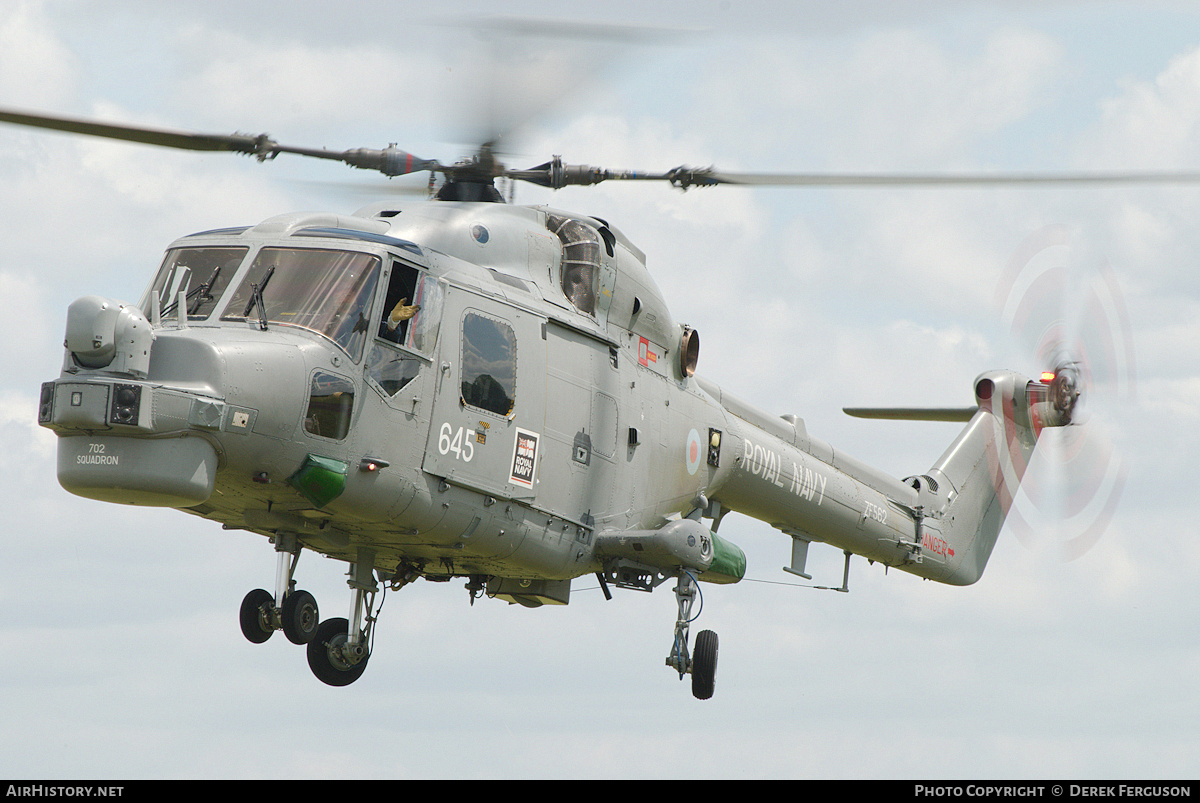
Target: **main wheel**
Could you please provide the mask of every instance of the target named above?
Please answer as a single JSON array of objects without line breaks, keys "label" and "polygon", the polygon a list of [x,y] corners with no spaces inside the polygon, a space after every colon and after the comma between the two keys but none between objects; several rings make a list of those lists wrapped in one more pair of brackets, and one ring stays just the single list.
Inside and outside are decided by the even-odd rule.
[{"label": "main wheel", "polygon": [[344,618],[335,618],[321,622],[307,648],[307,657],[310,668],[315,676],[324,683],[333,686],[343,686],[348,685],[358,679],[365,669],[369,656],[364,652],[363,657],[355,663],[350,663],[341,650],[348,640],[348,620]]},{"label": "main wheel", "polygon": [[239,616],[241,629],[245,637],[252,643],[262,643],[269,639],[274,632],[274,628],[271,622],[275,597],[264,589],[254,589],[245,596],[241,604]]},{"label": "main wheel", "polygon": [[710,699],[714,692],[718,653],[718,637],[714,631],[704,630],[697,634],[692,664],[692,689],[694,697],[698,699]]},{"label": "main wheel", "polygon": [[309,643],[316,633],[319,622],[319,612],[315,598],[308,591],[298,590],[290,593],[285,597],[280,613],[281,624],[285,636],[294,644],[301,645]]}]

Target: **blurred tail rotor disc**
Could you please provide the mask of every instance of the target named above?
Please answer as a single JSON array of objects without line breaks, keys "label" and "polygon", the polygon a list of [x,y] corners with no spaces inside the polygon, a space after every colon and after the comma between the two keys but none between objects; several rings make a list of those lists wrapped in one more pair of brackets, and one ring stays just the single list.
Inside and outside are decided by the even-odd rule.
[{"label": "blurred tail rotor disc", "polygon": [[1135,396],[1135,365],[1130,321],[1115,276],[1107,264],[1082,268],[1073,264],[1072,233],[1064,226],[1052,226],[1038,231],[1018,247],[997,286],[996,299],[1013,336],[1025,349],[1031,349],[1041,370],[1053,375],[1066,392],[1073,382],[1081,393],[1070,426],[1043,430],[1030,467],[1031,472],[1008,518],[1021,543],[1033,550],[1043,549],[1053,533],[1053,545],[1067,561],[1081,557],[1097,543],[1112,520],[1123,490],[1127,468],[1114,442],[1114,426]]}]

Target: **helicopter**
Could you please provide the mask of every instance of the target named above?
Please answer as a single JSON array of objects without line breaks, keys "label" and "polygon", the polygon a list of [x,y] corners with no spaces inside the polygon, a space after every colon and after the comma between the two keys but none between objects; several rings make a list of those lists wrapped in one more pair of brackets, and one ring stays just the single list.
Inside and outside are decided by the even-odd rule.
[{"label": "helicopter", "polygon": [[[857,416],[961,422],[964,429],[925,473],[898,480],[810,435],[801,417],[766,413],[698,374],[700,334],[672,317],[638,247],[605,219],[554,208],[505,204],[496,180],[526,181],[553,188],[613,181],[665,181],[682,190],[730,184],[811,184],[1178,180],[1179,174],[1039,176],[831,176],[729,173],[687,166],[653,174],[564,164],[559,156],[525,171],[506,168],[488,143],[469,159],[447,165],[390,147],[337,151],[281,145],[265,135],[203,135],[0,110],[3,122],[187,150],[236,152],[267,161],[285,153],[332,160],[393,176],[428,172],[445,180],[431,201],[379,201],[348,214],[293,213],[176,239],[137,304],[86,295],[68,308],[62,373],[41,387],[37,421],[58,435],[58,480],[71,493],[98,501],[172,508],[269,539],[277,555],[274,588],[247,592],[238,615],[244,637],[260,644],[277,631],[304,648],[312,674],[330,686],[348,686],[367,669],[380,589],[465,578],[471,602],[484,596],[528,607],[569,604],[572,580],[594,576],[608,598],[612,588],[650,592],[673,579],[677,614],[666,664],[702,700],[714,694],[719,640],[712,630],[690,634],[701,583],[734,584],[746,578],[746,553],[718,532],[729,511],[763,520],[791,540],[790,573],[810,580],[805,563],[813,541],[844,552],[844,591],[853,554],[929,580],[959,586],[979,581],[1043,429],[1070,426],[1087,383],[1076,359],[1065,353],[1035,379],[1007,370],[984,371],[973,384],[974,405],[960,408],[848,408]],[[350,615],[322,620],[316,598],[296,586],[299,558],[305,549],[349,564]]]}]

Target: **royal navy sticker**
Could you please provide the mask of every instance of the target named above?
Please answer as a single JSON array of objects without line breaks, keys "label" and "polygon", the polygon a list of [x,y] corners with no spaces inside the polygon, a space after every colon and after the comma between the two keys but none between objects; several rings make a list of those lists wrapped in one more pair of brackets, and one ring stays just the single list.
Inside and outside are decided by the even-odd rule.
[{"label": "royal navy sticker", "polygon": [[510,478],[512,483],[528,488],[533,488],[534,474],[536,469],[539,439],[539,434],[517,428]]}]

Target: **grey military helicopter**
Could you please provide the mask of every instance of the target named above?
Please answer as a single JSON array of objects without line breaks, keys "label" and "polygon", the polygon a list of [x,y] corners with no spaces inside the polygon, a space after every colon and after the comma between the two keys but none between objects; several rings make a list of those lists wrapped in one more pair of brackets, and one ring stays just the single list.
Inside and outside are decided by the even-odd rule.
[{"label": "grey military helicopter", "polygon": [[[427,171],[443,181],[433,200],[377,202],[349,214],[286,213],[258,223],[191,234],[175,241],[137,304],[88,295],[69,305],[61,374],[42,385],[37,421],[58,435],[57,479],[71,493],[105,502],[168,507],[268,538],[278,556],[274,588],[250,590],[239,609],[242,633],[260,643],[279,631],[306,650],[310,670],[324,683],[342,687],[360,678],[369,661],[379,590],[463,578],[472,601],[483,596],[531,607],[568,604],[573,579],[593,575],[608,599],[612,588],[650,591],[672,579],[678,614],[666,663],[703,700],[714,692],[719,640],[710,629],[689,635],[701,583],[735,584],[746,576],[746,555],[717,531],[731,510],[764,521],[791,539],[790,573],[804,578],[809,544],[826,543],[845,552],[844,591],[852,554],[937,582],[964,586],[980,579],[1043,428],[1071,426],[1087,375],[1067,352],[1035,379],[1007,370],[986,371],[975,380],[973,406],[943,409],[848,409],[854,415],[963,422],[963,430],[923,474],[896,479],[810,435],[802,418],[765,413],[697,374],[700,344],[697,330],[674,319],[637,246],[605,219],[552,208],[506,204],[493,183],[501,178],[556,188],[618,180],[666,181],[681,189],[728,184],[929,184],[1191,180],[1178,174],[1038,176],[848,176],[728,173],[684,166],[662,173],[621,172],[551,160],[523,171],[506,168],[488,145],[454,165],[418,158],[395,147],[334,151],[281,145],[265,135],[203,135],[0,110],[2,122],[188,150],[237,152],[266,161],[284,153],[332,160],[393,176]],[[296,587],[299,557],[306,549],[349,564],[350,615],[322,620],[313,595]]]}]

